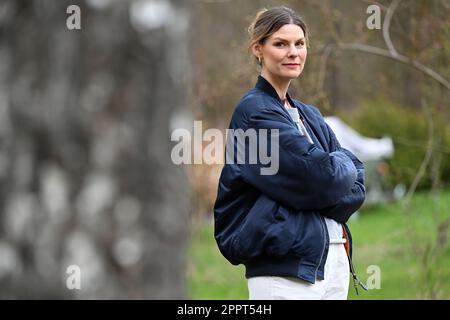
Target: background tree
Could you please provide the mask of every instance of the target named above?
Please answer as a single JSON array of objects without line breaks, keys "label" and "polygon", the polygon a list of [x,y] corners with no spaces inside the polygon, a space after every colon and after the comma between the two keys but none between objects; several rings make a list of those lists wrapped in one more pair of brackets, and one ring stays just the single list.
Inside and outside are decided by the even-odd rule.
[{"label": "background tree", "polygon": [[[184,298],[184,250],[187,233],[186,182],[181,168],[174,166],[170,158],[170,126],[175,114],[185,106],[185,82],[188,64],[186,41],[189,9],[183,1],[107,1],[1,0],[0,8],[0,298]],[[81,10],[81,30],[67,30],[67,6],[77,4]],[[81,290],[66,289],[67,268],[75,264],[81,269]]]}]

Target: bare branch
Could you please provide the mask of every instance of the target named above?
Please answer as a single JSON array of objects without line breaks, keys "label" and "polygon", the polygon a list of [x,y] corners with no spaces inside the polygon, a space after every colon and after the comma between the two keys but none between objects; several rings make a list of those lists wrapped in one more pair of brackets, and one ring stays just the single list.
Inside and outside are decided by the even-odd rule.
[{"label": "bare branch", "polygon": [[[424,175],[429,164],[433,153],[434,135],[434,123],[431,112],[426,102],[422,101],[422,105],[424,106],[424,110],[428,124],[428,136],[429,134],[427,145],[426,153],[418,171],[414,178],[414,179],[405,197],[406,201],[405,202],[405,207],[408,209],[411,201],[412,196],[414,193],[420,181]],[[408,214],[411,210],[405,210]]]},{"label": "bare branch", "polygon": [[351,43],[338,43],[336,47],[342,50],[357,51],[382,56],[401,62],[407,65],[411,66],[425,74],[445,87],[446,89],[450,90],[450,82],[438,73],[430,68],[424,65],[419,62],[408,57],[400,54],[394,55],[388,50],[368,45],[363,44]]},{"label": "bare branch", "polygon": [[317,92],[319,92],[323,91],[323,87],[325,79],[326,70],[327,62],[331,52],[332,47],[331,45],[327,45],[324,49],[321,55],[318,75],[317,82]]},{"label": "bare branch", "polygon": [[389,7],[385,18],[383,24],[383,37],[386,44],[392,56],[397,56],[398,54],[391,40],[390,36],[390,32],[389,32],[391,20],[394,13],[394,12],[398,6],[400,4],[401,0],[393,0]]},{"label": "bare branch", "polygon": [[379,7],[384,11],[387,11],[388,10],[386,6],[383,5],[376,1],[372,0],[362,0],[362,2],[366,2],[365,3],[377,5]]},{"label": "bare branch", "polygon": [[337,29],[334,24],[335,20],[332,7],[328,2],[322,1],[313,1],[312,0],[311,5],[317,8],[321,12],[322,16],[327,17],[324,21],[324,23],[323,28],[327,30],[331,36],[331,38],[335,41],[333,42],[338,42],[340,38]]},{"label": "bare branch", "polygon": [[450,3],[446,0],[441,0],[441,4],[447,9],[450,9]]},{"label": "bare branch", "polygon": [[233,0],[195,0],[195,2],[200,3],[205,3],[210,4],[221,3],[230,2]]},{"label": "bare branch", "polygon": [[[418,148],[422,149],[426,149],[427,147],[424,141],[415,139],[409,139],[401,137],[394,137],[393,140],[394,140],[394,144],[401,144],[405,146]],[[434,147],[436,151],[446,155],[450,155],[450,148],[445,148],[447,147],[442,146],[442,144],[437,144],[439,145]]]}]

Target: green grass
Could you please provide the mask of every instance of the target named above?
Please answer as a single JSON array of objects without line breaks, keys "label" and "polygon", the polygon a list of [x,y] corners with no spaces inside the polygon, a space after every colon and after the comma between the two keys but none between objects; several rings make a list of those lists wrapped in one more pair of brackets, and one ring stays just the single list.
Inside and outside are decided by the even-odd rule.
[{"label": "green grass", "polygon": [[[372,274],[367,272],[367,268],[372,265],[379,266],[381,273],[381,289],[372,289],[357,296],[350,280],[349,299],[450,299],[450,244],[440,248],[434,258],[426,259],[425,250],[427,246],[433,249],[437,247],[437,243],[444,243],[450,232],[444,226],[438,236],[436,220],[441,221],[450,216],[450,190],[441,193],[437,202],[429,194],[418,194],[413,197],[409,211],[405,212],[401,202],[361,209],[357,215],[349,221],[349,225],[354,240],[353,259],[358,276],[365,283]],[[187,274],[188,296],[192,299],[248,299],[248,294],[243,265],[232,266],[219,252],[213,237],[213,225],[210,221],[193,230],[189,249]]]}]

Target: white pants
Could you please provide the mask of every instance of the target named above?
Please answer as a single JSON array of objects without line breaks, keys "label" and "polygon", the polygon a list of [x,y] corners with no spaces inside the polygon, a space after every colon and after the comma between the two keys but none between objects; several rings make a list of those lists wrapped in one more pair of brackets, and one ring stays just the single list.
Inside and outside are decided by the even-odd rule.
[{"label": "white pants", "polygon": [[344,245],[342,244],[330,244],[324,272],[324,280],[316,280],[314,285],[298,278],[292,277],[262,276],[248,278],[249,299],[254,300],[346,300],[348,293],[350,274],[349,264]]}]

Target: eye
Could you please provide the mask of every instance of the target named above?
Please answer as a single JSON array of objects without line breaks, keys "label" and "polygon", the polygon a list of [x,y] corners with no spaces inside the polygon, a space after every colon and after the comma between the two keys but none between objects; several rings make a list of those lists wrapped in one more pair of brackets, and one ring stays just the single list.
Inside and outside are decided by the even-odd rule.
[{"label": "eye", "polygon": [[274,46],[279,47],[283,47],[284,45],[284,43],[278,42],[274,44],[276,45]]},{"label": "eye", "polygon": [[304,46],[304,42],[300,42],[296,44],[296,46],[303,47]]}]

